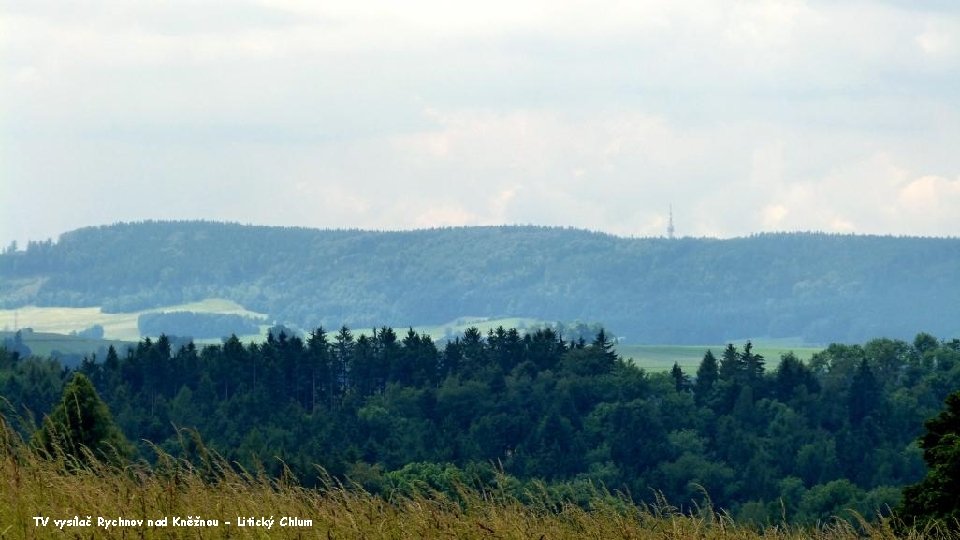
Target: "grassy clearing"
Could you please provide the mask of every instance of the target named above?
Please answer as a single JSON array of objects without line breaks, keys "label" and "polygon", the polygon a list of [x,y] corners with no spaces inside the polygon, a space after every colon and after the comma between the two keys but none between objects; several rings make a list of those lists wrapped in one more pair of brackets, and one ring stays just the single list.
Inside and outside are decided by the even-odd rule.
[{"label": "grassy clearing", "polygon": [[[126,346],[133,345],[135,343],[116,340],[103,340],[87,338],[76,336],[45,332],[22,333],[22,338],[25,344],[30,348],[33,355],[45,357],[49,356],[56,351],[63,354],[88,354],[113,345],[119,351],[123,351]],[[0,340],[14,337],[14,332],[0,332]]]},{"label": "grassy clearing", "polygon": [[[137,327],[137,318],[144,313],[167,311],[190,311],[200,313],[233,314],[263,319],[267,315],[251,311],[232,301],[223,299],[207,299],[203,301],[155,308],[129,313],[103,313],[99,307],[76,308],[28,306],[14,310],[0,310],[0,328],[10,332],[16,328],[31,328],[37,333],[53,333],[65,335],[85,329],[97,323],[104,327],[104,337],[109,340],[137,342],[141,337]],[[437,340],[449,335],[462,335],[467,328],[475,326],[484,334],[498,327],[523,329],[544,323],[540,319],[514,317],[500,318],[474,317],[461,317],[447,323],[439,325],[412,325],[418,333],[428,335]],[[268,325],[263,325],[259,334],[237,336],[244,342],[265,340]],[[355,335],[370,334],[370,329],[354,328]],[[219,343],[219,339],[197,340],[197,343]],[[399,333],[405,332],[410,325],[393,327]]]},{"label": "grassy clearing", "polygon": [[[139,465],[116,468],[103,464],[83,465],[67,455],[40,458],[0,419],[0,538],[164,538],[359,538],[382,539],[417,538],[603,539],[612,538],[790,539],[811,538],[828,539],[959,538],[958,534],[934,529],[896,534],[887,520],[874,524],[854,519],[855,525],[839,519],[813,529],[782,525],[760,528],[735,524],[727,515],[705,508],[685,515],[666,504],[639,507],[599,489],[589,508],[540,502],[536,493],[530,494],[531,503],[523,504],[508,495],[494,491],[480,492],[464,487],[456,502],[435,494],[386,499],[328,480],[321,489],[304,489],[292,478],[270,479],[261,474],[239,471],[212,455],[196,467],[161,452],[156,466]],[[272,518],[274,526],[237,526],[240,518]],[[188,519],[217,520],[217,526],[192,527],[174,524]],[[143,520],[142,524],[107,527],[99,519]],[[89,515],[90,523],[60,527],[53,520],[86,519]],[[304,520],[291,527],[279,526],[283,517]],[[37,516],[51,519],[45,526],[34,520]],[[147,523],[166,518],[166,525]]]},{"label": "grassy clearing", "polygon": [[[35,334],[27,343],[35,353],[46,356],[55,349],[65,353],[88,353],[111,343],[105,341],[85,340],[67,334],[85,329],[95,324],[103,325],[105,338],[116,345],[122,342],[137,342],[140,338],[137,326],[137,317],[143,313],[165,311],[191,311],[201,313],[233,314],[261,318],[267,315],[248,310],[236,303],[226,299],[207,299],[202,301],[158,308],[131,313],[103,313],[98,307],[76,308],[30,306],[14,310],[0,310],[0,326],[11,331],[15,324],[21,328],[34,328]],[[687,371],[696,370],[707,348],[719,356],[725,344],[705,345],[652,345],[618,344],[617,351],[640,367],[652,371],[669,370],[675,361]],[[416,332],[440,340],[450,336],[461,336],[466,329],[476,326],[484,335],[496,327],[525,329],[543,325],[546,321],[533,318],[510,317],[496,318],[464,316],[440,325],[416,325],[412,327]],[[764,356],[771,368],[777,364],[782,354],[792,350],[799,358],[806,360],[822,348],[805,345],[795,340],[754,340],[755,351]],[[244,342],[265,340],[268,326],[263,325],[259,334],[237,336]],[[370,335],[371,329],[354,328],[355,335]],[[220,343],[219,339],[195,340],[199,344]],[[395,330],[402,335],[409,326],[395,326]],[[742,346],[743,340],[734,343]]]},{"label": "grassy clearing", "polygon": [[33,328],[35,332],[66,334],[80,331],[96,324],[103,326],[105,339],[123,341],[138,341],[140,337],[137,325],[137,319],[141,313],[168,311],[190,311],[202,313],[235,314],[260,318],[266,315],[248,310],[236,303],[226,299],[207,299],[202,301],[151,309],[129,313],[103,313],[99,307],[74,308],[64,307],[46,307],[28,306],[12,310],[0,310],[0,327],[6,330],[17,328]]},{"label": "grassy clearing", "polygon": [[[617,344],[617,350],[620,355],[630,360],[636,365],[649,371],[663,371],[671,369],[675,361],[688,373],[695,373],[707,349],[712,350],[718,359],[727,345],[651,345]],[[768,369],[773,369],[778,365],[782,355],[791,351],[800,359],[806,361],[815,353],[824,348],[777,340],[765,341],[753,341],[754,352],[764,356]],[[740,348],[746,341],[737,341],[733,343]]]}]

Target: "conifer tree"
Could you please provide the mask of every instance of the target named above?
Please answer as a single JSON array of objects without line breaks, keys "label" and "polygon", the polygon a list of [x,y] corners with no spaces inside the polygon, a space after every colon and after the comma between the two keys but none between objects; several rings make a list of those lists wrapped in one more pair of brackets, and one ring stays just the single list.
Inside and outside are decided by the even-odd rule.
[{"label": "conifer tree", "polygon": [[876,409],[880,398],[880,389],[872,370],[865,357],[860,362],[851,382],[848,407],[849,411],[849,418],[851,425],[858,426]]},{"label": "conifer tree", "polygon": [[717,398],[712,405],[714,411],[720,414],[727,414],[731,412],[740,396],[742,387],[744,383],[746,369],[743,363],[743,357],[733,344],[728,344],[723,353],[718,368],[719,383],[717,385]]},{"label": "conifer tree", "polygon": [[694,387],[694,394],[695,400],[698,405],[703,405],[709,402],[713,394],[715,385],[719,377],[719,369],[717,360],[710,349],[705,354],[697,371],[697,375]]},{"label": "conifer tree", "polygon": [[793,397],[798,388],[803,387],[808,392],[819,392],[819,384],[812,371],[791,351],[781,356],[781,361],[776,370],[772,384],[773,393],[776,398],[787,404]]},{"label": "conifer tree", "polygon": [[685,374],[684,374],[682,369],[676,361],[671,369],[671,376],[674,380],[675,388],[678,393],[683,392],[689,389],[690,383],[689,377]]},{"label": "conifer tree", "polygon": [[763,356],[753,352],[753,347],[752,342],[748,341],[744,346],[744,350],[741,354],[740,364],[744,370],[746,382],[751,386],[755,387],[762,382],[765,370],[765,361]]},{"label": "conifer tree", "polygon": [[743,371],[742,358],[736,348],[733,344],[728,344],[723,353],[719,368],[719,376],[721,380],[732,382],[739,380]]},{"label": "conifer tree", "polygon": [[591,345],[595,350],[602,352],[604,358],[611,362],[611,363],[617,361],[618,356],[615,349],[615,341],[608,337],[604,329],[601,327]]},{"label": "conifer tree", "polygon": [[43,425],[34,435],[34,444],[52,455],[60,451],[81,461],[86,461],[87,455],[82,449],[87,448],[96,458],[116,463],[130,458],[133,454],[133,448],[116,425],[106,405],[99,396],[89,379],[81,373],[76,373],[64,389],[60,402],[44,420]]}]

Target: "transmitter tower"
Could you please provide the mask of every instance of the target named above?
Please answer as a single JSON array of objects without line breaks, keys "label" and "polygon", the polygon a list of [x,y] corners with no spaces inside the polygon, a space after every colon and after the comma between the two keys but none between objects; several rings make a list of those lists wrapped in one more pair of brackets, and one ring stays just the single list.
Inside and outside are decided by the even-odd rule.
[{"label": "transmitter tower", "polygon": [[671,203],[669,211],[669,219],[667,229],[667,233],[668,239],[672,240],[675,239],[675,230],[673,218],[672,207]]}]

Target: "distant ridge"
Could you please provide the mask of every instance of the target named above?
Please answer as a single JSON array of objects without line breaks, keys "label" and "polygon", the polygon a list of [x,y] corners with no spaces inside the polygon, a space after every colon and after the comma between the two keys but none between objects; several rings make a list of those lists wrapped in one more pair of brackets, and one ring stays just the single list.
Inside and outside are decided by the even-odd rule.
[{"label": "distant ridge", "polygon": [[857,341],[880,335],[907,338],[922,330],[945,338],[960,335],[960,239],[796,233],[766,233],[733,239],[683,238],[628,238],[570,228],[522,226],[444,228],[404,231],[327,230],[243,225],[201,221],[149,221],[82,228],[62,234],[58,242],[31,242],[25,251],[0,254],[0,305],[10,308],[31,304],[58,306],[102,306],[106,310],[134,310],[214,297],[227,298],[281,321],[303,327],[438,324],[465,314],[492,316],[527,316],[550,320],[600,321],[634,343],[708,343],[750,336],[798,337],[810,342]]}]

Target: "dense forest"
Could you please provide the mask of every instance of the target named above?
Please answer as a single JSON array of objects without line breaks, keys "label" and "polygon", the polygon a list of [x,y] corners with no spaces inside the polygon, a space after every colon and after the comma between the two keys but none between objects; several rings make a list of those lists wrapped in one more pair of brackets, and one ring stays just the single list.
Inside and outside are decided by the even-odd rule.
[{"label": "dense forest", "polygon": [[[620,359],[603,331],[591,341],[568,341],[548,328],[529,333],[500,329],[484,335],[473,329],[440,347],[427,336],[384,328],[357,337],[345,326],[332,334],[319,328],[303,338],[281,332],[264,343],[245,345],[235,338],[199,349],[190,342],[175,349],[168,338],[147,339],[122,354],[111,348],[105,358],[89,358],[75,370],[91,381],[126,438],[138,442],[141,458],[152,456],[147,440],[172,454],[203,461],[201,449],[180,428],[190,428],[211,448],[251,471],[261,467],[273,475],[287,467],[306,482],[316,478],[315,464],[378,493],[430,488],[455,493],[457,483],[491,484],[519,493],[536,480],[559,499],[588,498],[598,485],[631,494],[635,501],[654,500],[658,492],[676,505],[702,504],[706,495],[739,518],[759,522],[816,522],[852,507],[867,515],[899,503],[902,487],[918,482],[926,471],[921,448],[916,443],[925,421],[942,409],[945,397],[960,386],[960,339],[944,342],[922,333],[909,342],[879,338],[860,345],[831,345],[806,364],[787,354],[772,371],[750,345],[706,352],[697,372],[647,373]],[[52,410],[73,373],[53,360],[28,357],[0,348],[0,393],[8,418],[21,418],[20,429],[30,434],[29,413],[38,418]]]},{"label": "dense forest", "polygon": [[600,321],[631,343],[718,343],[750,337],[799,337],[810,343],[861,342],[878,335],[908,340],[919,327],[941,336],[960,333],[960,280],[960,239],[908,238],[817,234],[768,234],[725,240],[707,239],[625,238],[573,229],[534,227],[480,227],[391,232],[262,227],[204,222],[146,222],[79,229],[62,235],[58,241],[32,242],[22,250],[7,248],[0,257],[0,305],[102,306],[105,311],[134,311],[215,297],[231,299],[251,310],[269,314],[274,321],[310,329],[318,326],[435,325],[463,316],[524,316],[543,320]]},{"label": "dense forest", "polygon": [[199,313],[187,311],[175,311],[171,312],[151,312],[139,314],[137,324],[138,330],[142,336],[173,335],[200,339],[221,337],[231,335],[257,334],[260,330],[259,323],[263,321],[240,315],[233,314]]}]

